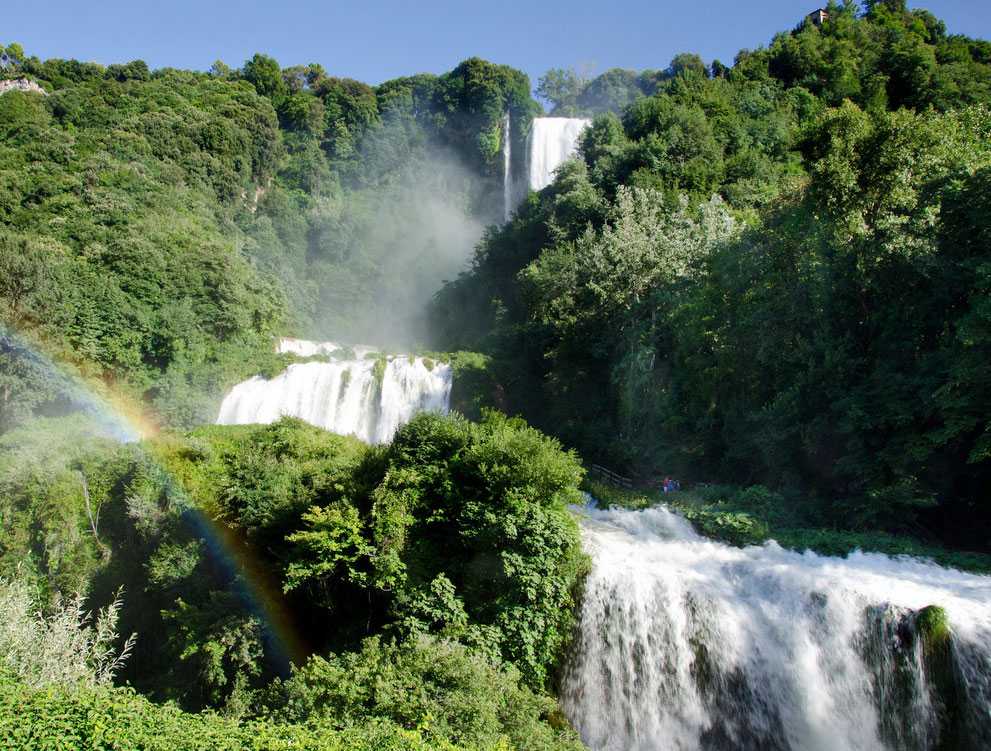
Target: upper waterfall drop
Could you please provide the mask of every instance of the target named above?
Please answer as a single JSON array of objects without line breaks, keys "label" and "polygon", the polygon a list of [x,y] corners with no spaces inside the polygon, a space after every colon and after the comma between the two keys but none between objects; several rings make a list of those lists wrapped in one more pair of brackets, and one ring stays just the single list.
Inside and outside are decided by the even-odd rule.
[{"label": "upper waterfall drop", "polygon": [[[683,518],[663,508],[636,511],[584,509],[582,523],[584,544],[594,563],[585,585],[578,635],[564,677],[561,700],[566,713],[592,751],[652,751],[656,749],[771,749],[775,751],[927,751],[934,748],[991,749],[991,577],[950,570],[922,560],[856,552],[844,558],[786,551],[774,543],[740,549],[700,537]],[[943,607],[949,621],[950,643],[933,659],[919,635],[916,613],[930,604]]]},{"label": "upper waterfall drop", "polygon": [[503,178],[504,220],[508,222],[515,207],[514,189],[514,182],[512,172],[511,127],[510,113],[507,111],[504,117],[502,132]]},{"label": "upper waterfall drop", "polygon": [[539,191],[553,182],[555,170],[564,162],[576,153],[579,139],[583,131],[591,124],[591,120],[585,118],[539,117],[533,119],[527,156],[528,182],[530,190]]},{"label": "upper waterfall drop", "polygon": [[425,358],[401,355],[388,357],[384,362],[380,358],[364,359],[371,347],[351,347],[351,359],[333,359],[333,353],[346,349],[336,343],[283,339],[277,350],[305,356],[327,356],[328,360],[293,364],[275,378],[267,379],[257,376],[236,385],[224,398],[216,424],[270,423],[284,416],[293,416],[336,433],[353,435],[369,443],[389,442],[400,427],[421,411],[448,412],[453,372],[448,364],[428,362]]}]

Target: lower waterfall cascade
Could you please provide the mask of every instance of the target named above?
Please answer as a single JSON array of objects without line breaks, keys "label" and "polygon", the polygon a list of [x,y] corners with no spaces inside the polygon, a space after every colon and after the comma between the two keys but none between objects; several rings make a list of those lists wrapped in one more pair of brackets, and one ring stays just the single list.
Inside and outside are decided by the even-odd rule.
[{"label": "lower waterfall cascade", "polygon": [[270,423],[284,416],[293,416],[336,433],[355,436],[369,443],[387,443],[399,428],[420,411],[448,412],[453,370],[447,364],[429,361],[425,358],[401,355],[385,358],[367,358],[369,347],[350,347],[352,359],[333,359],[334,354],[345,348],[332,342],[319,343],[283,338],[278,350],[306,357],[327,356],[326,360],[292,364],[275,378],[267,379],[256,376],[236,385],[224,398],[216,424]]},{"label": "lower waterfall cascade", "polygon": [[[594,563],[585,585],[579,628],[562,678],[561,701],[565,712],[592,751],[644,751],[658,749],[754,749],[808,751],[963,749],[991,748],[991,578],[941,567],[924,560],[858,552],[842,558],[787,551],[773,542],[739,549],[697,535],[686,520],[663,507],[637,511],[589,508],[580,509],[584,544]],[[925,630],[928,616],[945,614],[941,642]]]}]

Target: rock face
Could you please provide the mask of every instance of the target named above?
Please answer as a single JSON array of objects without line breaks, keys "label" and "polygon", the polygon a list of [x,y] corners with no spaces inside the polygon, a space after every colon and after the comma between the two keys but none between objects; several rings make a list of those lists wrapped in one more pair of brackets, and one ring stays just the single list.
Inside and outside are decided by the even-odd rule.
[{"label": "rock face", "polygon": [[36,83],[27,79],[21,78],[17,79],[0,80],[0,95],[4,94],[10,91],[16,90],[25,91],[32,91],[47,96],[47,92]]}]

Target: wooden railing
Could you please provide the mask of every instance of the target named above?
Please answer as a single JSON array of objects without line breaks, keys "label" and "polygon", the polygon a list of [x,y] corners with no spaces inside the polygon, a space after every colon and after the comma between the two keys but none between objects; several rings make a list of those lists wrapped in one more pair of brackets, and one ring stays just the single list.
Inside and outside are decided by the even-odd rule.
[{"label": "wooden railing", "polygon": [[597,475],[607,481],[625,488],[632,489],[633,483],[631,479],[618,474],[600,465],[590,463],[589,467],[590,473]]}]

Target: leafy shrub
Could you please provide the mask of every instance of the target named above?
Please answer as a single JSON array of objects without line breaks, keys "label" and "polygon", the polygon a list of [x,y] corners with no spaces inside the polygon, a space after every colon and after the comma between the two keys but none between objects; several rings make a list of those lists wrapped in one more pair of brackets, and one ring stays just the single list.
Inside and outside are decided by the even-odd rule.
[{"label": "leafy shrub", "polygon": [[490,369],[490,358],[479,353],[471,352],[455,352],[446,357],[452,367],[452,386],[450,398],[451,408],[473,419],[480,418],[483,408],[500,408],[499,390],[497,379]]},{"label": "leafy shrub", "polygon": [[170,704],[158,705],[128,689],[99,687],[72,690],[63,688],[33,689],[0,673],[0,737],[5,751],[33,751],[37,749],[69,749],[81,751],[92,749],[142,749],[146,751],[290,751],[297,748],[318,751],[458,751],[454,746],[438,741],[427,742],[418,730],[407,730],[387,722],[374,722],[341,730],[317,725],[299,726],[260,721],[241,723],[209,713],[189,714]]},{"label": "leafy shrub", "polygon": [[488,627],[495,647],[506,661],[517,666],[531,686],[542,687],[572,630],[573,592],[585,565],[575,522],[566,506],[580,500],[577,488],[583,471],[575,455],[522,421],[486,411],[482,423],[474,424],[459,416],[421,414],[398,432],[388,453],[389,467],[384,483],[376,490],[373,512],[389,522],[375,534],[380,556],[390,560],[391,575],[408,587],[419,589],[443,573],[455,588],[472,623]]},{"label": "leafy shrub", "polygon": [[[83,455],[99,532],[94,536],[82,499],[65,512],[71,522],[52,531],[50,544],[58,548],[78,534],[99,565],[89,562],[78,573],[95,581],[96,602],[108,602],[121,584],[131,593],[121,615],[125,630],[164,636],[139,642],[122,678],[156,698],[179,700],[186,709],[232,707],[284,669],[296,645],[273,632],[269,614],[257,611],[253,593],[263,586],[267,602],[316,653],[355,650],[366,637],[387,631],[402,638],[434,633],[461,642],[487,658],[513,664],[531,688],[544,689],[572,632],[574,591],[586,564],[568,504],[579,500],[577,486],[582,470],[575,456],[523,422],[492,413],[479,425],[455,415],[421,414],[401,429],[391,446],[372,447],[287,417],[270,425],[204,427],[187,434],[163,434],[141,445],[98,447]],[[43,509],[64,491],[61,484],[26,483],[16,472],[9,480],[26,507]],[[65,481],[79,493],[80,478],[68,467]],[[31,549],[30,538],[16,548],[23,554]],[[0,562],[13,567],[14,558],[4,555]]]},{"label": "leafy shrub", "polygon": [[49,418],[32,420],[0,437],[0,552],[0,578],[26,580],[38,593],[42,604],[47,605],[57,595],[69,597],[88,588],[94,575],[106,566],[108,538],[100,517],[112,486],[121,471],[117,444],[106,438],[105,426],[85,415],[77,414],[67,418]]},{"label": "leafy shrub", "polygon": [[361,652],[312,658],[285,681],[277,681],[262,694],[267,718],[278,722],[309,723],[338,728],[357,726],[377,721],[388,721],[409,729],[420,728],[426,740],[448,742],[469,748],[512,748],[521,751],[546,751],[583,748],[571,729],[556,729],[547,721],[560,715],[556,701],[527,689],[514,667],[501,667],[458,643],[421,636],[402,644],[385,643],[376,638],[365,641]]},{"label": "leafy shrub", "polygon": [[119,650],[115,648],[118,637],[117,627],[122,603],[120,593],[109,606],[94,615],[84,610],[84,598],[79,594],[69,601],[58,599],[46,615],[40,611],[25,581],[0,579],[0,669],[10,673],[27,686],[40,687],[54,684],[95,686],[109,684],[129,656],[136,636],[130,635]]},{"label": "leafy shrub", "polygon": [[699,508],[688,506],[676,506],[679,512],[703,535],[737,546],[760,544],[768,539],[769,533],[767,526],[747,513],[718,511],[708,508]]}]

